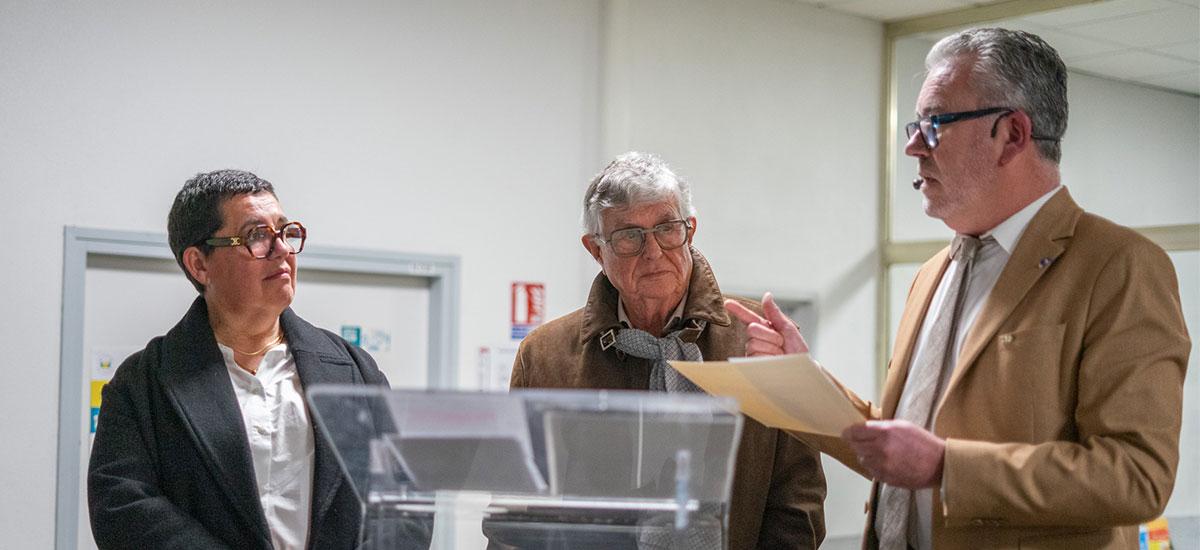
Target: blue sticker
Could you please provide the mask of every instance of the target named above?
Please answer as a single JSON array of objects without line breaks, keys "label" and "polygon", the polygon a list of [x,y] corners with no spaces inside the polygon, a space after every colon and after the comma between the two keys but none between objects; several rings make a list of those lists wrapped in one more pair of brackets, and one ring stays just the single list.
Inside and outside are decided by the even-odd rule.
[{"label": "blue sticker", "polygon": [[98,419],[99,407],[91,407],[91,433],[95,434]]},{"label": "blue sticker", "polygon": [[530,331],[538,325],[531,325],[533,324],[523,325],[517,325],[513,324],[511,330],[511,339],[516,340],[520,340],[527,336]]},{"label": "blue sticker", "polygon": [[341,337],[353,345],[357,346],[361,346],[361,327],[350,325],[341,325]]}]

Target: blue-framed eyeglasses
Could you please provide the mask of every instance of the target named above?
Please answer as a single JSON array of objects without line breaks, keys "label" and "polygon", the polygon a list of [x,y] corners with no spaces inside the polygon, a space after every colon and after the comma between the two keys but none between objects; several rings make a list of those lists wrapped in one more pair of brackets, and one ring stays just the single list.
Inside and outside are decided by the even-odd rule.
[{"label": "blue-framed eyeglasses", "polygon": [[999,120],[1016,111],[1012,108],[998,107],[992,107],[978,110],[930,115],[920,118],[916,121],[907,123],[905,127],[906,137],[911,140],[914,134],[919,132],[929,149],[935,149],[939,143],[938,129],[942,126],[956,122],[978,118],[994,114],[1000,114],[993,125],[990,136],[995,137]]},{"label": "blue-framed eyeglasses", "polygon": [[[1005,117],[1017,111],[1013,108],[1001,107],[991,107],[978,110],[930,115],[917,119],[919,120],[905,124],[906,137],[911,140],[914,134],[919,132],[928,148],[932,150],[940,143],[938,129],[942,126],[961,121],[973,119],[995,114],[1000,114],[993,124],[990,135],[995,138],[999,121]],[[1035,135],[1030,138],[1041,141],[1059,141],[1059,138]]]}]

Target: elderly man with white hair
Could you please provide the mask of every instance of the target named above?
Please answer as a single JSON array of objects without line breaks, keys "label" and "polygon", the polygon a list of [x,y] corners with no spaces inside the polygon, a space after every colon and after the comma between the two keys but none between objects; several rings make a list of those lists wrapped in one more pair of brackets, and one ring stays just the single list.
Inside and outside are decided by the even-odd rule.
[{"label": "elderly man with white hair", "polygon": [[[601,266],[584,307],[535,329],[520,346],[511,377],[512,388],[573,388],[694,392],[701,391],[668,365],[669,360],[723,360],[742,353],[746,345],[746,325],[729,315],[723,307],[725,298],[706,259],[691,245],[698,225],[688,185],[656,155],[632,152],[619,156],[592,180],[584,197],[582,244]],[[818,454],[804,443],[747,418],[739,446],[734,476],[728,548],[735,550],[758,548],[817,548],[824,537],[823,501],[827,490]],[[747,308],[761,311],[754,302],[743,301]]]}]

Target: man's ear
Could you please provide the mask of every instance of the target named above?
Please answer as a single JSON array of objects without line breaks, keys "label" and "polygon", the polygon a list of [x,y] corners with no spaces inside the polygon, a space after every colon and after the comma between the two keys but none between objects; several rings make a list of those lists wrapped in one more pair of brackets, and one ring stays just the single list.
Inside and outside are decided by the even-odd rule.
[{"label": "man's ear", "polygon": [[1032,144],[1032,121],[1026,113],[1018,110],[1013,112],[1002,121],[997,131],[997,137],[1003,139],[1002,151],[998,163],[1003,166],[1009,163]]},{"label": "man's ear", "polygon": [[694,216],[689,216],[687,220],[691,228],[687,240],[687,244],[691,246],[698,227],[697,222],[697,218]]},{"label": "man's ear", "polygon": [[182,256],[183,265],[192,278],[202,285],[207,286],[209,281],[207,266],[207,257],[195,246],[185,249]]},{"label": "man's ear", "polygon": [[598,263],[602,266],[600,243],[596,241],[595,236],[590,234],[586,234],[581,237],[581,241],[584,247],[595,260]]}]

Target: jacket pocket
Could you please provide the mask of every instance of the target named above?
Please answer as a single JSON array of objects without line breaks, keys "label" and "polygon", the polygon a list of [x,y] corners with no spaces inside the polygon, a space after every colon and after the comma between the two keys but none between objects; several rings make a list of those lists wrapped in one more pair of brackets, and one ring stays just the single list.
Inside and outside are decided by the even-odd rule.
[{"label": "jacket pocket", "polygon": [[1063,407],[1069,406],[1073,374],[1067,373],[1062,364],[1062,350],[1066,324],[1038,326],[998,335],[999,364],[992,387],[1005,388],[1013,406],[1007,408],[1006,414],[1014,414],[1015,426],[1030,441],[1039,441],[1056,433],[1065,413]]}]

